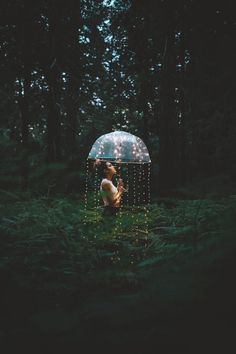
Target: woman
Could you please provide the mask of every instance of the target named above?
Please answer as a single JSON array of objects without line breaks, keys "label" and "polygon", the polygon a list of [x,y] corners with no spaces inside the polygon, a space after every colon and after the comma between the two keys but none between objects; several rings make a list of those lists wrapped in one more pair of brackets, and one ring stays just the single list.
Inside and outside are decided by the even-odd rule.
[{"label": "woman", "polygon": [[119,209],[122,195],[125,190],[123,186],[123,182],[122,179],[118,179],[117,187],[112,183],[112,179],[113,177],[117,172],[115,168],[110,162],[102,161],[98,159],[95,162],[96,167],[98,168],[98,172],[102,179],[100,187],[100,191],[102,196],[105,208],[104,209],[104,214],[109,215],[115,215]]}]

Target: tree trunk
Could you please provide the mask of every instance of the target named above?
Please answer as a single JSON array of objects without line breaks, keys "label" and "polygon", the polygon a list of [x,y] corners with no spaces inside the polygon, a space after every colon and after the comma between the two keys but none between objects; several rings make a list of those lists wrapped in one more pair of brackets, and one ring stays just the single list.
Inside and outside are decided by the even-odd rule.
[{"label": "tree trunk", "polygon": [[61,137],[60,114],[60,96],[58,90],[59,83],[58,80],[60,72],[58,66],[60,50],[60,3],[57,7],[55,1],[49,2],[49,9],[48,7],[49,15],[48,14],[49,22],[49,45],[50,51],[45,64],[44,69],[48,85],[48,91],[46,94],[46,98],[48,110],[47,125],[47,161],[52,162],[61,161]]},{"label": "tree trunk", "polygon": [[56,105],[56,101],[54,95],[53,88],[53,84],[49,85],[49,91],[46,95],[47,107],[48,107],[47,128],[47,162],[53,162],[60,161],[61,157],[61,145],[60,122],[58,109]]},{"label": "tree trunk", "polygon": [[79,46],[78,35],[78,30],[81,26],[81,7],[80,0],[71,0],[70,17],[70,26],[68,31],[69,39],[70,46],[68,50],[68,57],[70,57],[70,61],[67,64],[67,71],[69,75],[68,84],[68,90],[65,101],[67,115],[66,119],[67,123],[66,136],[66,150],[69,157],[73,160],[76,156],[76,144],[78,128],[77,114],[79,105],[80,93],[79,87],[81,82],[82,70],[83,70],[81,60],[81,51]]},{"label": "tree trunk", "polygon": [[185,68],[185,61],[186,39],[186,27],[184,21],[183,15],[184,9],[184,5],[181,9],[182,18],[181,19],[181,29],[180,50],[179,55],[181,67],[180,80],[180,98],[179,96],[180,104],[180,110],[181,116],[179,120],[180,122],[180,162],[179,179],[180,185],[185,185],[186,181],[186,112],[185,77],[186,73]]},{"label": "tree trunk", "polygon": [[66,150],[67,152],[69,157],[73,160],[76,155],[76,144],[77,128],[78,130],[77,123],[77,106],[74,98],[68,95],[66,99],[66,106],[67,114],[66,119],[67,119],[66,140]]},{"label": "tree trunk", "polygon": [[21,168],[20,166],[21,174],[21,187],[24,189],[28,187],[28,182],[29,168],[28,164],[29,146],[29,94],[30,88],[31,68],[32,64],[31,51],[32,47],[31,30],[31,22],[27,19],[22,16],[19,25],[19,33],[18,31],[19,39],[19,51],[21,58],[21,62],[19,70],[20,81],[19,90],[18,102],[19,106],[21,126],[21,137],[22,151]]},{"label": "tree trunk", "polygon": [[173,5],[168,1],[166,5],[166,31],[166,38],[163,62],[160,92],[160,104],[159,127],[160,149],[160,167],[159,186],[160,190],[172,188],[176,186],[176,124],[177,122],[175,102],[175,82],[176,68],[175,45],[175,22]]}]

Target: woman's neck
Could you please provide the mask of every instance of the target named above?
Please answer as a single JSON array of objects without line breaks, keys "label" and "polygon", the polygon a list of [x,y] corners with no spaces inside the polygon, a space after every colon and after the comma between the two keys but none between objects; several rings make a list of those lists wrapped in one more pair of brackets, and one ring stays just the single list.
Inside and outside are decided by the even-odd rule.
[{"label": "woman's neck", "polygon": [[113,176],[109,174],[105,176],[105,178],[111,181]]}]

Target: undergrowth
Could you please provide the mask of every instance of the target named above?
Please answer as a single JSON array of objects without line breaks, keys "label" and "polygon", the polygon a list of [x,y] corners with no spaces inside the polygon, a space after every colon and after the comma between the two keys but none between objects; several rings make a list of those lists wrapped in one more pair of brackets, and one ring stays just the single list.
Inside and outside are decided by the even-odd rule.
[{"label": "undergrowth", "polygon": [[120,214],[115,217],[103,217],[101,207],[96,208],[90,207],[85,211],[80,195],[53,198],[45,197],[32,198],[31,196],[1,191],[1,206],[0,243],[1,251],[0,270],[9,274],[17,279],[19,286],[55,296],[79,292],[81,296],[93,291],[110,292],[134,292],[141,288],[149,271],[155,268],[160,268],[169,262],[176,263],[218,241],[225,227],[230,227],[231,215],[235,212],[236,202],[235,195],[218,199],[174,200],[165,203],[165,199],[148,206],[125,207]]}]

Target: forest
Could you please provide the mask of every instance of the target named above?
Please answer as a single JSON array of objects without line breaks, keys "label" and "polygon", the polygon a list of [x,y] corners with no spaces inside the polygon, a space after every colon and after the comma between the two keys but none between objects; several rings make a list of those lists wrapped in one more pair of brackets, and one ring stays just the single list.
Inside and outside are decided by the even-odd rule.
[{"label": "forest", "polygon": [[[236,309],[235,305],[236,205],[236,68],[236,18],[233,1],[169,0],[41,0],[2,0],[0,4],[0,279],[0,345],[7,354],[21,348],[30,353],[59,352],[87,352],[140,353],[213,353],[218,349],[228,353],[234,344]],[[99,190],[100,182],[92,160],[87,159],[94,143],[101,135],[122,131],[140,138],[146,144],[151,160],[150,166],[114,163],[128,189],[122,198],[120,210],[116,216],[106,218],[103,213],[104,206]]]}]

